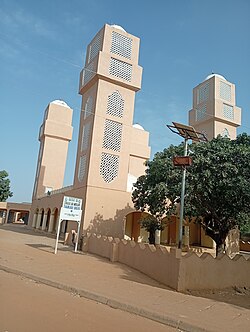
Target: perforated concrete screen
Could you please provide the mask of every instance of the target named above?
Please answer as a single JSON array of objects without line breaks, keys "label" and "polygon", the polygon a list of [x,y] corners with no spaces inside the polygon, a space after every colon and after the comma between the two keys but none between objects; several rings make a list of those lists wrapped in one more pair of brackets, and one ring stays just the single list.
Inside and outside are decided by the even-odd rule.
[{"label": "perforated concrete screen", "polygon": [[103,141],[103,145],[102,147],[107,149],[119,152],[121,147],[122,126],[122,124],[111,120],[106,119],[105,122],[104,134]]},{"label": "perforated concrete screen", "polygon": [[208,82],[204,84],[198,89],[197,98],[197,104],[198,104],[204,101],[207,101],[209,97],[209,82]]},{"label": "perforated concrete screen", "polygon": [[109,183],[115,179],[118,175],[119,163],[119,156],[111,154],[106,153],[102,153],[101,158],[100,170],[100,174],[105,182]]},{"label": "perforated concrete screen", "polygon": [[231,100],[231,86],[228,84],[224,82],[220,81],[220,97],[225,100],[230,102]]},{"label": "perforated concrete screen", "polygon": [[113,58],[111,58],[109,70],[109,73],[112,75],[125,80],[127,81],[131,81],[132,73],[132,65],[123,61]]},{"label": "perforated concrete screen", "polygon": [[228,105],[224,104],[223,105],[223,114],[224,118],[226,118],[232,120],[234,119],[234,111],[233,106]]},{"label": "perforated concrete screen", "polygon": [[222,137],[230,138],[230,136],[229,132],[227,128],[224,128],[221,134]]},{"label": "perforated concrete screen", "polygon": [[110,52],[126,58],[129,59],[131,59],[132,46],[132,39],[113,31],[112,34],[112,40]]},{"label": "perforated concrete screen", "polygon": [[83,77],[82,85],[84,85],[89,82],[94,75],[95,74],[93,62],[92,62],[87,66],[86,66],[84,70]]},{"label": "perforated concrete screen", "polygon": [[81,152],[82,151],[83,151],[87,150],[89,143],[90,131],[90,127],[91,125],[89,121],[88,123],[87,123],[83,126],[82,133]]},{"label": "perforated concrete screen", "polygon": [[123,101],[121,94],[118,92],[120,91],[115,91],[110,95],[108,96],[107,113],[113,116],[121,118],[123,117],[124,105],[124,99]]},{"label": "perforated concrete screen", "polygon": [[200,121],[205,118],[206,114],[206,104],[202,105],[202,106],[197,108],[196,111],[196,121]]},{"label": "perforated concrete screen", "polygon": [[85,119],[92,113],[93,107],[93,100],[92,96],[89,96],[86,102],[84,112],[84,119]]},{"label": "perforated concrete screen", "polygon": [[89,52],[88,63],[97,56],[98,52],[101,50],[102,40],[102,34],[100,33],[98,33],[91,44],[90,43]]},{"label": "perforated concrete screen", "polygon": [[80,157],[79,165],[78,174],[78,179],[80,182],[83,181],[86,171],[86,155],[84,155]]}]

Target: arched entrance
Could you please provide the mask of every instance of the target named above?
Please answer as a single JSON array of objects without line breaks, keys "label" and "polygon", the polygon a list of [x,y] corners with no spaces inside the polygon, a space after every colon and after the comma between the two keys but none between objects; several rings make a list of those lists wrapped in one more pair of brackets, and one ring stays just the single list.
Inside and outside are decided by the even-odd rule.
[{"label": "arched entrance", "polygon": [[126,215],[125,227],[124,238],[128,240],[133,240],[137,242],[148,242],[148,235],[147,231],[140,226],[140,221],[143,216],[147,215],[147,213],[143,212],[136,211],[130,213]]},{"label": "arched entrance", "polygon": [[173,215],[167,218],[162,219],[162,223],[166,225],[164,229],[161,231],[160,242],[161,244],[170,245],[174,245],[176,244],[176,240],[178,236],[177,231],[178,233],[177,221],[177,217]]},{"label": "arched entrance", "polygon": [[55,232],[56,232],[58,220],[59,220],[59,215],[58,208],[55,208],[54,211],[54,216],[53,229],[52,227],[54,233]]},{"label": "arched entrance", "polygon": [[49,225],[51,214],[51,210],[49,209],[48,208],[47,213],[46,226],[45,227],[48,232]]},{"label": "arched entrance", "polygon": [[44,210],[43,208],[40,212],[41,214],[41,218],[39,226],[39,228],[42,228],[42,226],[44,215]]}]

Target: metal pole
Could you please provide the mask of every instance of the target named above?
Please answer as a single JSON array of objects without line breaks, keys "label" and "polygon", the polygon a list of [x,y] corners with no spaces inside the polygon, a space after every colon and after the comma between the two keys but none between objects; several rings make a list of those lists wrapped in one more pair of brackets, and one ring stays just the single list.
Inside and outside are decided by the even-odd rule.
[{"label": "metal pole", "polygon": [[78,226],[77,235],[77,237],[75,245],[74,252],[77,252],[78,243],[79,239],[80,229],[80,222],[81,221],[77,222]]},{"label": "metal pole", "polygon": [[[180,214],[179,231],[179,237],[178,248],[181,249],[182,247],[182,231],[183,225],[184,207],[185,187],[186,171],[186,166],[184,166],[183,169],[182,181],[181,194],[180,210]],[[188,156],[187,155],[188,139],[186,138],[185,137],[184,146],[184,156]]]},{"label": "metal pole", "polygon": [[62,220],[63,219],[59,218],[57,231],[57,235],[55,247],[55,252],[53,253],[57,254],[58,243],[60,230],[60,227]]}]

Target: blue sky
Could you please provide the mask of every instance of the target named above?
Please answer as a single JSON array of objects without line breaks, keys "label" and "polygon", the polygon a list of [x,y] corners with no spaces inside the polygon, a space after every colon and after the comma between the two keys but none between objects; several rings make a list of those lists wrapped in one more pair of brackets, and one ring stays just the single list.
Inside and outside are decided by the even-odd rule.
[{"label": "blue sky", "polygon": [[75,164],[81,97],[78,93],[79,74],[83,66],[87,45],[105,23],[120,25],[128,32],[141,38],[139,63],[143,68],[142,90],[136,96],[134,123],[140,123],[150,134],[150,143],[153,154],[172,144],[179,144],[180,139],[165,127],[173,121],[188,123],[188,111],[192,106],[192,89],[201,82],[212,72],[221,74],[236,85],[236,101],[238,106],[242,107],[242,124],[237,133],[246,132],[250,135],[250,95],[249,88],[250,66],[250,1],[246,0],[172,0],[138,1],[102,0],[45,0],[41,1],[27,0],[18,1],[8,0],[0,0],[0,148],[1,153],[0,170],[5,169],[9,174],[13,196],[9,201],[22,202],[31,200],[39,146],[38,133],[47,104],[56,99],[63,99],[74,111],[73,119],[74,135],[70,143],[64,185],[72,184]]}]

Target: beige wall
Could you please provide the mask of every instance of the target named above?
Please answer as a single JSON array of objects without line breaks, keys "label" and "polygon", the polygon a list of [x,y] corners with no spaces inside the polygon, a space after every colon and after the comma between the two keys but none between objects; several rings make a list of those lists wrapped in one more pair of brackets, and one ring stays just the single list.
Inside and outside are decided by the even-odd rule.
[{"label": "beige wall", "polygon": [[174,249],[167,250],[166,247],[138,243],[131,241],[115,239],[93,234],[89,234],[84,238],[82,250],[108,258],[112,261],[117,261],[127,265],[176,290],[181,291],[196,289],[221,289],[234,286],[245,287],[250,287],[250,260],[246,260],[242,255],[236,255],[232,260],[226,255],[222,255],[214,258],[209,254],[205,253],[199,256],[195,253],[191,253],[181,256],[180,250]]},{"label": "beige wall", "polygon": [[184,274],[181,277],[181,283],[183,283],[182,289],[221,289],[235,286],[250,287],[250,261],[245,259],[242,255],[236,255],[232,260],[226,255],[224,255],[214,258],[208,253],[203,253],[199,258],[195,253],[191,253],[182,258]]},{"label": "beige wall", "polygon": [[88,231],[110,236],[110,235],[118,237],[123,238],[124,233],[125,229],[125,225],[126,215],[132,211],[134,211],[133,205],[131,201],[131,194],[127,192],[112,190],[105,188],[92,187],[88,187],[87,191],[86,204],[84,208],[83,214],[84,224],[83,229]]}]

